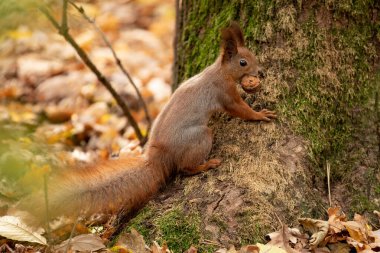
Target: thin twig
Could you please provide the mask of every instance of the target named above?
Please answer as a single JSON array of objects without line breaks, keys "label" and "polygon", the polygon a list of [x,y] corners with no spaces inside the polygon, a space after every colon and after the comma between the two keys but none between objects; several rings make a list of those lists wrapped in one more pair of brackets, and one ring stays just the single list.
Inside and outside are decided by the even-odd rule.
[{"label": "thin twig", "polygon": [[283,225],[283,223],[280,218],[277,214],[278,213],[274,213],[276,217],[281,225],[282,227]]},{"label": "thin twig", "polygon": [[10,248],[8,244],[7,246],[7,243],[4,243],[4,244],[0,246],[0,252],[9,252],[11,253],[16,252]]},{"label": "thin twig", "polygon": [[332,206],[331,193],[330,178],[330,174],[331,170],[329,161],[326,161],[327,178],[328,192],[329,205],[330,207]]},{"label": "thin twig", "polygon": [[77,225],[79,220],[79,216],[78,216],[74,224],[73,225],[70,235],[68,239],[67,246],[65,250],[65,253],[69,252],[71,240],[72,240],[75,230],[76,226]]},{"label": "thin twig", "polygon": [[61,23],[61,29],[60,33],[63,34],[64,34],[68,32],[67,15],[68,2],[67,0],[63,0],[62,15],[61,20],[62,18]]},{"label": "thin twig", "polygon": [[[65,39],[75,50],[87,67],[95,74],[97,78],[106,88],[109,91],[116,101],[129,121],[134,130],[139,141],[141,146],[144,145],[147,139],[143,136],[139,127],[132,115],[128,106],[113,88],[111,84],[105,76],[101,73],[82,48],[81,48],[70,34],[67,29],[62,29],[61,25],[57,22],[50,12],[45,6],[41,6],[40,9],[42,12]],[[67,8],[65,11],[67,12]]]},{"label": "thin twig", "polygon": [[106,45],[110,50],[111,51],[115,61],[119,68],[127,78],[128,80],[134,88],[139,100],[143,107],[144,112],[146,116],[146,119],[148,124],[146,137],[147,139],[147,137],[152,125],[151,118],[148,111],[147,106],[140,92],[128,71],[125,68],[120,59],[117,55],[110,42],[103,32],[97,25],[94,19],[91,19],[86,13],[83,7],[81,6],[76,5],[73,1],[69,0],[69,2],[87,21],[91,24],[92,24],[95,29],[100,35],[102,39]]},{"label": "thin twig", "polygon": [[224,246],[218,242],[205,239],[201,241],[200,240],[200,244],[211,245],[219,247],[220,247]]},{"label": "thin twig", "polygon": [[51,233],[49,223],[50,219],[49,214],[49,210],[48,193],[48,176],[46,173],[44,176],[44,193],[45,203],[45,207],[46,217],[45,215],[46,223],[46,230],[48,239],[52,238],[51,237]]}]

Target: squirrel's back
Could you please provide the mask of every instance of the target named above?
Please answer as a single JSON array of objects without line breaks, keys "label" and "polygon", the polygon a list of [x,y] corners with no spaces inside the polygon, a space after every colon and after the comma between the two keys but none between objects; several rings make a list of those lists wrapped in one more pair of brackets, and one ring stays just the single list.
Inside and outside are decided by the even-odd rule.
[{"label": "squirrel's back", "polygon": [[[170,141],[175,143],[182,139],[181,137],[189,128],[201,126],[207,126],[209,118],[213,112],[222,110],[223,109],[218,99],[221,92],[217,84],[223,82],[219,80],[220,76],[220,61],[216,61],[214,64],[208,67],[198,74],[185,81],[173,94],[170,100],[156,119],[150,135],[150,142],[154,142],[165,143]],[[175,144],[173,148],[177,148]]]}]

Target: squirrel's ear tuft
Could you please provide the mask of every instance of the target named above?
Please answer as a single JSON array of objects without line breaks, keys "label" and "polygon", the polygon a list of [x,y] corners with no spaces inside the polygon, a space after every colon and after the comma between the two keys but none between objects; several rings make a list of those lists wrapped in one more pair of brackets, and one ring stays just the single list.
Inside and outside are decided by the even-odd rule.
[{"label": "squirrel's ear tuft", "polygon": [[223,29],[221,34],[222,36],[222,63],[224,63],[230,61],[237,53],[238,52],[237,47],[237,42],[233,33],[230,28],[226,28],[224,29]]},{"label": "squirrel's ear tuft", "polygon": [[232,21],[228,29],[230,29],[237,42],[237,44],[239,47],[243,47],[244,45],[244,36],[242,31],[239,25],[236,21]]}]

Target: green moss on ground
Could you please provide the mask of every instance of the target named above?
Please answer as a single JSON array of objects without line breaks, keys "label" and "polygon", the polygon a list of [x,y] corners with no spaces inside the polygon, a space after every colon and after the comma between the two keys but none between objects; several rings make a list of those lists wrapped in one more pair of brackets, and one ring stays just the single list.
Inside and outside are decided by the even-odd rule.
[{"label": "green moss on ground", "polygon": [[153,239],[152,236],[154,235],[155,227],[152,221],[152,220],[154,216],[154,208],[150,206],[146,206],[144,209],[140,210],[140,211],[137,216],[136,216],[131,220],[129,222],[128,226],[128,230],[134,229],[136,230],[144,237],[145,241],[149,242]]},{"label": "green moss on ground", "polygon": [[257,213],[256,213],[251,210],[244,210],[240,215],[238,219],[240,224],[241,224],[238,230],[238,234],[240,239],[240,244],[242,245],[246,245],[260,243],[265,243],[264,236],[262,235],[264,235],[271,232],[272,228],[267,227],[263,226],[261,222],[260,221],[253,218],[253,217],[257,217]]},{"label": "green moss on ground", "polygon": [[198,245],[200,238],[200,219],[198,214],[192,213],[185,213],[181,207],[177,207],[167,211],[163,214],[157,218],[156,223],[159,229],[158,236],[160,243],[166,242],[169,248],[175,252],[183,252],[190,248],[193,245]]},{"label": "green moss on ground", "polygon": [[196,245],[198,250],[201,252],[211,252],[216,249],[211,245],[204,245],[200,244],[201,236],[201,221],[198,213],[194,212],[186,212],[180,205],[163,212],[157,208],[149,206],[140,211],[136,217],[129,222],[128,230],[134,228],[144,237],[145,241],[149,243],[155,239],[161,245],[166,243],[171,251],[176,252],[183,252],[190,248],[192,245]]}]

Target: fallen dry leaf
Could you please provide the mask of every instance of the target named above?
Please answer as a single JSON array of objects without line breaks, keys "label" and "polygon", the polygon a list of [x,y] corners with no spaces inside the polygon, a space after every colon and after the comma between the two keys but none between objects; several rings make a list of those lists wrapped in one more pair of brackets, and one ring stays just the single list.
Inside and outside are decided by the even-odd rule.
[{"label": "fallen dry leaf", "polygon": [[328,221],[330,228],[329,226],[329,231],[332,233],[338,233],[342,232],[345,228],[342,222],[346,221],[346,216],[341,210],[339,207],[334,207],[336,208],[329,208],[328,210],[328,214],[329,218]]},{"label": "fallen dry leaf", "polygon": [[166,244],[165,243],[162,247],[155,241],[154,240],[153,244],[150,249],[152,253],[171,253],[171,252],[168,248]]},{"label": "fallen dry leaf", "polygon": [[310,248],[314,249],[318,247],[319,244],[323,241],[327,234],[328,233],[329,225],[327,221],[313,219],[307,218],[302,218],[298,219],[299,223],[303,226],[305,230],[311,233],[312,233],[310,240],[309,239]]},{"label": "fallen dry leaf", "polygon": [[380,222],[380,212],[375,210],[373,213],[376,215],[377,215],[377,216]]},{"label": "fallen dry leaf", "polygon": [[54,251],[57,252],[66,252],[67,249],[71,249],[73,251],[88,251],[92,252],[100,250],[106,248],[101,238],[98,236],[94,234],[83,234],[64,241],[60,244],[54,247]]},{"label": "fallen dry leaf", "polygon": [[380,242],[375,242],[377,243],[370,243],[369,245],[371,249],[372,250],[378,252],[380,251]]},{"label": "fallen dry leaf", "polygon": [[287,253],[286,250],[283,249],[276,246],[270,245],[265,245],[258,243],[256,244],[260,250],[260,252],[271,253]]},{"label": "fallen dry leaf", "polygon": [[50,60],[42,59],[40,55],[30,54],[20,57],[17,61],[18,76],[21,80],[28,84],[35,84],[39,81],[63,72],[64,66],[63,62],[58,59],[52,59]]},{"label": "fallen dry leaf", "polygon": [[324,248],[317,248],[312,251],[315,253],[330,253],[331,251],[326,247],[322,247]]},{"label": "fallen dry leaf", "polygon": [[149,253],[150,251],[146,244],[142,235],[138,233],[135,229],[131,229],[131,233],[122,233],[119,237],[118,241],[116,242],[116,246],[120,246],[129,250],[133,252],[139,252],[143,253],[145,252]]},{"label": "fallen dry leaf", "polygon": [[[308,239],[308,235],[307,234],[303,234],[296,228],[287,228],[288,230],[288,236],[289,242],[295,244],[299,241],[297,240],[304,239],[305,241]],[[283,231],[281,230],[268,234],[264,237],[269,241],[273,242],[272,245],[276,245],[275,244],[274,242],[279,241],[281,241],[282,243]]]},{"label": "fallen dry leaf", "polygon": [[0,218],[0,235],[7,238],[18,241],[25,241],[44,245],[48,245],[46,239],[41,235],[44,231],[41,229],[36,230],[28,226],[22,222],[20,218],[12,216],[4,216]]},{"label": "fallen dry leaf", "polygon": [[380,228],[379,230],[373,231],[369,231],[369,237],[370,235],[373,239],[374,237],[374,242],[379,243],[380,243]]},{"label": "fallen dry leaf", "polygon": [[78,71],[73,71],[67,75],[60,75],[49,78],[39,84],[36,91],[36,96],[39,101],[57,101],[64,98],[70,97],[74,97],[79,96],[83,84],[94,82],[96,80],[91,76],[88,78]]},{"label": "fallen dry leaf", "polygon": [[191,246],[188,250],[183,253],[197,253],[197,249],[193,246]]},{"label": "fallen dry leaf", "polygon": [[361,252],[365,250],[370,249],[370,247],[369,246],[357,241],[354,239],[350,237],[347,237],[347,243],[355,248],[357,252]]},{"label": "fallen dry leaf", "polygon": [[357,222],[362,225],[362,226],[366,231],[367,233],[370,228],[368,224],[368,223],[367,219],[363,216],[355,213],[354,218],[353,220]]},{"label": "fallen dry leaf", "polygon": [[351,249],[350,248],[348,244],[344,243],[332,243],[334,244],[330,244],[329,246],[331,253],[349,253]]},{"label": "fallen dry leaf", "polygon": [[213,253],[237,253],[236,249],[235,248],[232,244],[228,250],[225,248],[218,249],[218,250]]},{"label": "fallen dry leaf", "polygon": [[368,243],[367,229],[360,223],[356,221],[348,221],[343,223],[349,233],[350,237],[354,240],[358,242],[364,243]]},{"label": "fallen dry leaf", "polygon": [[239,251],[238,253],[258,253],[260,252],[260,248],[258,246],[254,245],[246,245],[248,246],[243,246]]},{"label": "fallen dry leaf", "polygon": [[[329,234],[325,237],[324,242],[325,244],[330,243],[336,243],[341,242],[346,240],[347,236],[346,234],[342,232],[343,233]],[[346,231],[345,229],[344,231]]]},{"label": "fallen dry leaf", "polygon": [[45,109],[46,116],[50,122],[55,123],[61,123],[70,120],[71,116],[74,112],[71,108],[63,108],[55,106],[50,106]]},{"label": "fallen dry leaf", "polygon": [[21,95],[22,93],[21,87],[18,86],[16,82],[16,84],[12,83],[9,83],[9,84],[2,87],[0,87],[0,100],[11,99],[13,98],[14,99]]}]

